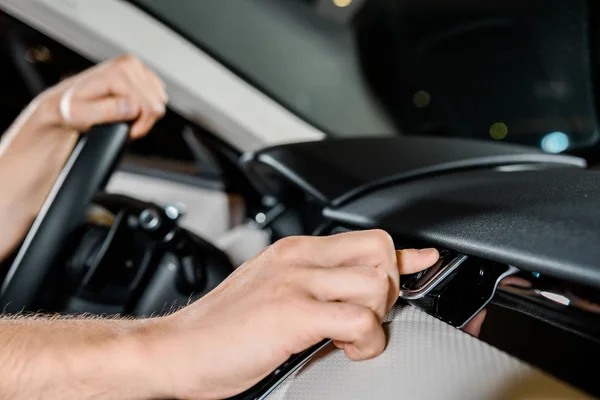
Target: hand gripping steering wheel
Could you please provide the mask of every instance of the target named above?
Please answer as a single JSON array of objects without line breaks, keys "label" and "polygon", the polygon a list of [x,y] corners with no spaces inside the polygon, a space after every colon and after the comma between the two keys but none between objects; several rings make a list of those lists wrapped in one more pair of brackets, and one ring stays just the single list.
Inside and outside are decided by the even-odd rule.
[{"label": "hand gripping steering wheel", "polygon": [[53,269],[57,267],[55,261],[73,231],[83,223],[87,208],[96,193],[104,187],[116,167],[126,145],[130,127],[126,124],[114,124],[94,127],[89,133],[82,135],[64,167],[26,237],[0,289],[0,304],[3,313],[17,313],[23,311],[34,311],[35,303]]}]

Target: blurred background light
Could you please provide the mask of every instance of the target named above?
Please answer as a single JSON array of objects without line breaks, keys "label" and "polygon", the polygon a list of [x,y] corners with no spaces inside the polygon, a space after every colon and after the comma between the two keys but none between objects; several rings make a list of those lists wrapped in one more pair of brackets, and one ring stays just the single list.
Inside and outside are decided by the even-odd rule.
[{"label": "blurred background light", "polygon": [[541,147],[543,151],[550,153],[560,153],[568,149],[570,145],[569,137],[565,133],[561,132],[553,132],[544,136],[541,142]]},{"label": "blurred background light", "polygon": [[43,46],[33,47],[28,49],[25,55],[25,59],[30,63],[37,63],[35,62],[43,63],[47,63],[51,61],[52,55],[51,51],[47,47]]},{"label": "blurred background light", "polygon": [[545,291],[541,291],[540,294],[542,296],[557,303],[562,305],[569,306],[571,302],[570,299],[562,295],[550,292]]},{"label": "blurred background light", "polygon": [[176,220],[180,217],[180,213],[179,209],[176,206],[170,205],[165,208],[165,212],[168,218],[173,219],[171,220]]},{"label": "blurred background light", "polygon": [[333,0],[334,5],[338,7],[345,7],[349,6],[352,2],[354,0]]},{"label": "blurred background light", "polygon": [[499,123],[494,123],[490,128],[490,135],[493,139],[497,140],[501,140],[505,138],[508,134],[508,129],[507,125],[501,122],[497,122]]},{"label": "blurred background light", "polygon": [[428,91],[422,90],[417,92],[416,92],[413,97],[413,104],[418,108],[424,108],[429,106],[431,102],[431,96]]}]

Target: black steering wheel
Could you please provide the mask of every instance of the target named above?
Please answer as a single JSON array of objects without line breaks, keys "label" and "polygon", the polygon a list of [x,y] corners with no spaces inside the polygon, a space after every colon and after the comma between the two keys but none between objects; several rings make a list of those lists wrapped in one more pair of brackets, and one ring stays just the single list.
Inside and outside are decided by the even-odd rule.
[{"label": "black steering wheel", "polygon": [[15,313],[31,310],[53,268],[57,257],[70,235],[84,220],[87,208],[96,193],[104,187],[116,167],[126,145],[130,127],[126,124],[114,124],[94,127],[89,133],[81,136],[78,142],[27,235],[9,270],[0,290],[0,304],[4,313]]}]

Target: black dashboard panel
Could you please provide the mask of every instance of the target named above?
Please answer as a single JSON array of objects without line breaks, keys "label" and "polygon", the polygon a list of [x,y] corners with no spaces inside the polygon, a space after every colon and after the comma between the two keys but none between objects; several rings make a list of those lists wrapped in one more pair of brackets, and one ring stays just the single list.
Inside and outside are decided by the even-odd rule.
[{"label": "black dashboard panel", "polygon": [[360,228],[381,228],[387,230],[396,237],[422,242],[490,260],[513,265],[521,269],[600,288],[600,172],[574,169],[553,169],[542,171],[502,172],[493,170],[464,172],[405,183],[376,191],[338,208],[326,208],[323,214],[337,224]]},{"label": "black dashboard panel", "polygon": [[485,169],[500,166],[527,164],[545,164],[551,166],[585,167],[585,160],[571,156],[547,154],[532,148],[515,145],[474,140],[407,136],[403,137],[348,139],[301,143],[272,147],[243,157],[242,164],[249,177],[262,193],[274,196],[280,199],[302,192],[308,194],[324,205],[338,206],[361,194],[382,186],[420,177],[472,169]]}]

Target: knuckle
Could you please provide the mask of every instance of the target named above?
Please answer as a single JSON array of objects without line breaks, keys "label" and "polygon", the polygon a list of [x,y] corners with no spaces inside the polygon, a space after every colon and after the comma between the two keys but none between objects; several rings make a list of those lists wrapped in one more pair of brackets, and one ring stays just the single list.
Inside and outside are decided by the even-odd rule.
[{"label": "knuckle", "polygon": [[167,111],[163,108],[160,108],[156,107],[152,109],[152,115],[158,118],[164,116],[166,112]]},{"label": "knuckle", "polygon": [[103,108],[102,113],[103,120],[107,121],[108,120],[120,115],[120,109],[121,111],[120,105],[118,101],[112,101],[110,104]]},{"label": "knuckle", "polygon": [[350,349],[346,349],[346,354],[351,361],[362,361],[372,359],[380,355],[385,349],[386,345],[385,334],[382,327],[378,326],[376,331],[373,331],[371,336],[367,342],[362,343],[359,347],[355,346],[351,346]]},{"label": "knuckle", "polygon": [[418,253],[416,249],[402,249],[399,254],[404,258],[409,259],[414,257],[418,255]]},{"label": "knuckle", "polygon": [[302,243],[303,238],[297,237],[289,237],[280,240],[272,246],[272,250],[277,258],[288,259],[296,256]]},{"label": "knuckle", "polygon": [[378,268],[368,268],[366,275],[367,279],[373,290],[377,293],[387,293],[389,286],[389,277],[387,273],[383,270]]},{"label": "knuckle", "polygon": [[349,360],[354,362],[358,362],[363,360],[363,358],[360,353],[359,353],[355,350],[352,348],[352,344],[344,349],[346,356]]},{"label": "knuckle", "polygon": [[370,237],[374,244],[377,248],[386,251],[394,251],[394,246],[393,241],[390,235],[386,231],[379,229],[369,231]]},{"label": "knuckle", "polygon": [[371,353],[368,357],[368,359],[372,359],[377,357],[382,354],[385,350],[386,346],[386,343],[384,342],[379,342],[373,349]]},{"label": "knuckle", "polygon": [[397,262],[394,242],[390,234],[383,230],[374,230],[369,232],[371,241],[370,246],[373,251],[378,253],[377,254],[378,265],[390,273],[394,273],[391,271],[397,271]]},{"label": "knuckle", "polygon": [[[386,342],[384,338],[380,340],[373,340],[370,344],[370,345],[364,352],[364,359],[370,359],[374,358],[378,356],[384,352],[386,346]],[[378,329],[382,329],[384,328],[380,328]]]},{"label": "knuckle", "polygon": [[142,64],[141,60],[135,56],[130,54],[129,54],[118,57],[115,61],[113,65],[119,70],[124,73],[126,73],[136,67]]},{"label": "knuckle", "polygon": [[117,63],[121,65],[136,65],[141,64],[141,63],[140,59],[136,56],[132,54],[126,54],[117,58]]},{"label": "knuckle", "polygon": [[373,313],[369,310],[365,309],[355,313],[353,317],[354,331],[358,337],[363,337],[369,334],[373,329],[377,327],[378,323],[377,319]]},{"label": "knuckle", "polygon": [[365,304],[367,306],[373,310],[380,318],[384,316],[390,294],[390,279],[386,272],[380,269],[373,268],[369,268],[365,273],[364,279],[365,285],[368,291],[368,299]]}]

